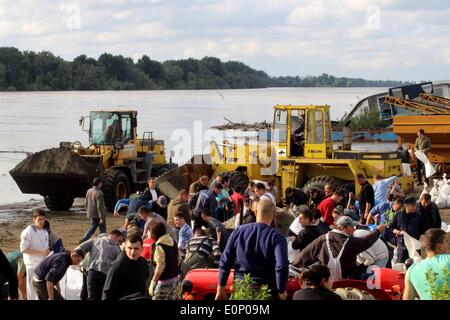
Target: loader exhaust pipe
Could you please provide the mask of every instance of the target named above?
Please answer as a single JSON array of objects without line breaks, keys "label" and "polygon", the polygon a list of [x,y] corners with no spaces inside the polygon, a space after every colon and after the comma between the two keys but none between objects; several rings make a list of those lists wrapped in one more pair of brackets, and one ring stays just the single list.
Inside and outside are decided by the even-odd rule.
[{"label": "loader exhaust pipe", "polygon": [[343,150],[351,151],[352,139],[352,130],[348,122],[343,128]]}]

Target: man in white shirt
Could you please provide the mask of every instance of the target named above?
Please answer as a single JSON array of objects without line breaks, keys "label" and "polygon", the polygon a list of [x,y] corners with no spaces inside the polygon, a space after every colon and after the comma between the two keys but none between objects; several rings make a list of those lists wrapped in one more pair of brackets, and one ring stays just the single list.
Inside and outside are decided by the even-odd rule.
[{"label": "man in white shirt", "polygon": [[[389,258],[389,254],[388,249],[385,243],[379,238],[370,248],[365,251],[358,254],[357,259],[358,262],[367,266],[377,266],[381,268],[385,268],[388,262]],[[357,229],[352,236],[360,238],[367,236],[370,232],[366,230],[362,229]]]},{"label": "man in white shirt", "polygon": [[32,214],[33,224],[30,225],[22,231],[21,236],[20,249],[23,254],[23,261],[26,268],[27,296],[28,300],[38,300],[32,283],[34,275],[34,270],[37,266],[49,253],[49,237],[48,233],[44,228],[44,224],[46,219],[45,212],[39,209],[35,209]]},{"label": "man in white shirt", "polygon": [[144,191],[144,194],[149,201],[154,201],[155,203],[158,199],[160,195],[160,192],[157,186],[157,182],[156,178],[152,177],[151,176],[148,180],[148,189],[147,187]]}]

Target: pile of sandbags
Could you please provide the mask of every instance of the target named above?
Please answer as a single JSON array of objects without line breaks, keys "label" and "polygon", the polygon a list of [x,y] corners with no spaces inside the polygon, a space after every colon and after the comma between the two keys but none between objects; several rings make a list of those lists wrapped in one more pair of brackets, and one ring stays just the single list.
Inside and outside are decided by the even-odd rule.
[{"label": "pile of sandbags", "polygon": [[[436,204],[439,209],[450,208],[450,180],[446,178],[447,174],[444,174],[442,180],[437,179],[433,179],[433,186],[429,193],[431,197],[431,200],[436,203]],[[422,194],[426,192],[426,186],[427,188],[426,184],[422,193]]]}]

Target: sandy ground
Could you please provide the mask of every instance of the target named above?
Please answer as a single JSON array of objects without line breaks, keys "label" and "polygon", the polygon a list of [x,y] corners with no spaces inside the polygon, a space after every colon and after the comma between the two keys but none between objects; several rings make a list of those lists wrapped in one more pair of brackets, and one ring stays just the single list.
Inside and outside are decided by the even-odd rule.
[{"label": "sandy ground", "polygon": [[[31,200],[27,202],[4,205],[0,206],[0,248],[5,252],[15,251],[19,249],[20,237],[22,230],[28,225],[32,223],[31,216],[31,212],[33,208],[42,208],[46,210],[45,204],[41,201]],[[64,245],[67,249],[71,249],[77,246],[82,236],[89,226],[89,221],[85,214],[83,203],[83,199],[76,199],[73,207],[70,211],[58,212],[48,212],[47,217],[51,224],[51,229],[63,239]],[[122,226],[124,219],[123,217],[116,217],[109,213],[106,220],[108,231]],[[450,209],[442,209],[440,212],[443,221],[450,225]]]},{"label": "sandy ground", "polygon": [[[4,205],[0,206],[0,248],[5,252],[15,251],[19,249],[20,239],[20,234],[25,227],[32,223],[31,212],[33,208],[40,208],[47,210],[43,201],[36,201]],[[65,248],[72,249],[77,246],[81,238],[89,226],[89,220],[86,216],[83,204],[83,199],[76,199],[74,205],[70,211],[48,212],[47,217],[51,224],[52,231],[59,235],[63,240]],[[124,221],[124,217],[116,217],[111,214],[108,214],[106,221],[108,231],[122,226]],[[97,228],[96,234],[99,233]]]}]

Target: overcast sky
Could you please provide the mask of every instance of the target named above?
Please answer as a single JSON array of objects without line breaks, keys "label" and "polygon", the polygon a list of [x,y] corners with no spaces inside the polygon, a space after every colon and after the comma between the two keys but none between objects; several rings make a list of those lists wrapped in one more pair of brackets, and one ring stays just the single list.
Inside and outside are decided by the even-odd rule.
[{"label": "overcast sky", "polygon": [[379,79],[414,80],[437,80],[450,79],[450,1],[430,0],[322,0],[130,0],[78,0],[73,1],[43,0],[0,0],[0,46],[15,46],[21,50],[48,51],[70,60],[82,53],[96,58],[103,52],[130,56],[136,59],[145,54],[159,61],[192,57],[216,56],[224,60],[239,60],[255,68],[266,71],[271,75],[315,75],[326,73],[335,75]]}]

